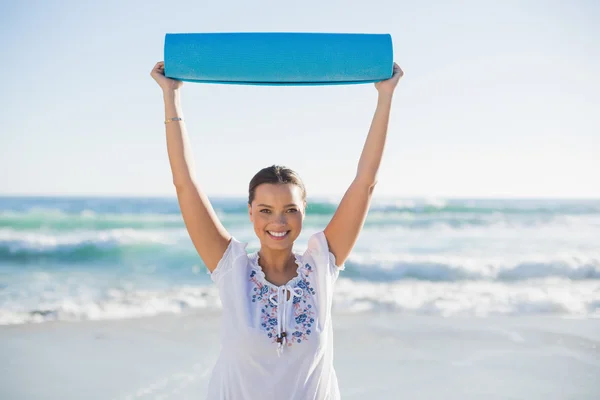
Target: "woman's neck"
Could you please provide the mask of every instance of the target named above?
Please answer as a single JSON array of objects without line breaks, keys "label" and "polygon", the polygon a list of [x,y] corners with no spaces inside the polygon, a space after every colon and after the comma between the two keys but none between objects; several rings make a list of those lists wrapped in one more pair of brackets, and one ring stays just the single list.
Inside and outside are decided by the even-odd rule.
[{"label": "woman's neck", "polygon": [[274,250],[266,248],[262,248],[259,252],[259,263],[265,273],[269,271],[279,274],[284,273],[291,268],[295,269],[295,259],[294,254],[291,248],[282,250]]}]

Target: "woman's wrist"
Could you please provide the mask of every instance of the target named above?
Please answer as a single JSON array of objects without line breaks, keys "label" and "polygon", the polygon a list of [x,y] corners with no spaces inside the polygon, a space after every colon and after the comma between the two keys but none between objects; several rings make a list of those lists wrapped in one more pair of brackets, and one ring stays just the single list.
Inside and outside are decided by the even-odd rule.
[{"label": "woman's wrist", "polygon": [[179,89],[167,88],[165,89],[163,89],[163,96],[166,97],[168,96],[171,97],[179,95],[180,91]]},{"label": "woman's wrist", "polygon": [[378,98],[381,99],[391,99],[393,96],[393,91],[378,90]]},{"label": "woman's wrist", "polygon": [[172,102],[179,103],[180,101],[180,91],[177,89],[166,89],[164,90],[163,91],[163,98],[165,102]]},{"label": "woman's wrist", "polygon": [[391,93],[384,92],[380,91],[379,93],[378,91],[378,96],[377,103],[381,105],[382,104],[391,104],[393,97],[393,92]]}]

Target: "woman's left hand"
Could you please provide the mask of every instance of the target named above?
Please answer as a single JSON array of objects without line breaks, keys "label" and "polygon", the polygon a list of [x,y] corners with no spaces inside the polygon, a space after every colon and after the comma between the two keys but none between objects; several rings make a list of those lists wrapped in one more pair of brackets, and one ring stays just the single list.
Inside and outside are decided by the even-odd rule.
[{"label": "woman's left hand", "polygon": [[386,80],[380,81],[374,84],[376,88],[380,94],[387,94],[392,95],[400,79],[404,74],[404,73],[398,64],[394,62],[393,69],[393,73],[392,77]]}]

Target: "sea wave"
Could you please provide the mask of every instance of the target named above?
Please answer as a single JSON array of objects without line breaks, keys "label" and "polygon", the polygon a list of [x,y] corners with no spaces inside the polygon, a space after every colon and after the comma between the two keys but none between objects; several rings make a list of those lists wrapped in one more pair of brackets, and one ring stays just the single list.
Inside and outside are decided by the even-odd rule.
[{"label": "sea wave", "polygon": [[[10,227],[14,229],[59,229],[63,230],[76,228],[105,229],[125,227],[134,228],[148,228],[181,226],[182,220],[180,210],[175,200],[168,201],[164,200],[159,206],[153,203],[146,203],[138,200],[139,204],[113,201],[113,203],[87,203],[79,204],[79,209],[70,203],[46,208],[34,205],[28,208],[8,208],[0,211],[0,227]],[[523,216],[543,216],[600,215],[600,201],[532,201],[454,200],[432,199],[415,200],[409,199],[374,199],[370,208],[370,214],[390,216],[396,216],[396,219],[422,217],[431,218],[452,216],[478,219],[484,216],[495,216],[502,215],[506,217]],[[248,215],[247,204],[244,199],[213,200],[213,206],[218,214],[223,218]],[[308,202],[307,216],[331,216],[337,209],[338,201],[329,199]]]},{"label": "sea wave", "polygon": [[[436,208],[436,212],[416,207],[404,208],[396,206],[390,207],[381,205],[371,207],[365,222],[365,228],[394,227],[416,230],[424,230],[440,228],[465,229],[476,227],[532,227],[553,225],[565,227],[589,226],[600,227],[600,213],[587,213],[580,209],[575,212],[526,212],[522,210],[509,210],[499,211],[495,209],[488,210],[453,207]],[[36,231],[61,233],[81,230],[106,231],[121,229],[156,230],[185,229],[184,221],[180,214],[168,214],[100,213],[89,210],[73,213],[56,210],[22,212],[8,211],[0,212],[0,229],[10,229],[14,231]],[[321,204],[308,206],[305,222],[306,227],[324,227],[335,213],[335,206]],[[246,209],[236,210],[232,208],[227,210],[216,209],[217,214],[224,225],[229,228],[250,226]]]},{"label": "sea wave", "polygon": [[[559,255],[555,256],[549,255],[540,256],[523,254],[510,260],[504,260],[490,257],[456,256],[406,255],[396,254],[386,260],[374,261],[364,261],[363,257],[352,256],[346,263],[346,270],[344,274],[355,280],[382,282],[412,280],[439,282],[480,281],[524,281],[532,279],[556,277],[574,280],[587,280],[600,279],[600,255],[596,256]],[[377,257],[369,257],[369,259],[377,260]]]},{"label": "sea wave", "polygon": [[[535,278],[558,277],[576,280],[600,279],[600,249],[580,251],[576,248],[552,250],[551,244],[524,249],[517,247],[508,254],[503,254],[502,249],[487,248],[453,247],[447,253],[441,248],[419,250],[411,247],[407,250],[396,249],[385,251],[365,245],[370,241],[377,241],[377,237],[365,237],[366,242],[354,250],[346,262],[347,270],[343,273],[354,279],[378,282],[414,279],[434,282],[476,280],[501,281],[520,281]],[[14,231],[0,228],[0,262],[16,265],[50,263],[82,265],[99,261],[117,263],[124,261],[131,263],[142,262],[160,257],[161,262],[171,265],[193,265],[200,261],[185,229],[163,230],[147,230],[119,229],[107,231],[84,231],[58,235],[51,233]],[[250,243],[249,252],[260,244],[255,240]],[[305,239],[295,250],[302,250],[306,246]]]},{"label": "sea wave", "polygon": [[83,231],[64,234],[48,233],[32,231],[16,231],[9,229],[0,229],[0,262],[23,263],[43,261],[63,262],[104,260],[132,253],[142,254],[146,252],[152,253],[169,248],[183,240],[187,240],[187,233],[183,230],[151,230],[115,229],[108,231]]},{"label": "sea wave", "polygon": [[163,313],[180,313],[190,309],[219,309],[221,304],[215,287],[181,287],[164,290],[127,290],[119,288],[107,290],[104,296],[99,299],[90,299],[85,296],[77,297],[70,296],[56,301],[48,301],[42,294],[38,301],[33,301],[34,305],[27,309],[21,305],[8,303],[0,306],[0,325],[7,325],[53,321],[71,321],[92,320],[125,319],[153,316]]},{"label": "sea wave", "polygon": [[419,315],[468,316],[551,314],[600,317],[600,281],[575,282],[567,279],[552,278],[521,282],[490,282],[472,281],[456,283],[452,282],[437,282],[403,281],[388,283],[357,282],[347,279],[340,279],[337,286],[334,306],[337,311],[358,312],[385,310]]},{"label": "sea wave", "polygon": [[[600,281],[577,282],[563,279],[546,279],[529,282],[508,283],[504,282],[431,282],[409,281],[386,283],[358,282],[341,277],[337,283],[333,306],[334,312],[351,313],[390,311],[414,315],[468,316],[509,315],[551,315],[600,317]],[[85,297],[77,298],[72,297],[50,302],[42,296],[28,308],[16,303],[0,304],[0,325],[65,321],[120,319],[139,318],[165,313],[182,313],[200,311],[217,311],[222,307],[215,286],[205,287],[182,287],[163,290],[135,290],[109,289],[102,298],[91,300]]]},{"label": "sea wave", "polygon": [[125,228],[134,229],[149,229],[182,227],[183,221],[179,214],[157,214],[147,213],[143,214],[123,213],[101,213],[86,209],[82,211],[71,213],[55,209],[35,209],[23,212],[9,211],[0,212],[0,228],[10,228],[14,230],[45,230],[66,231],[79,229],[96,230],[105,230]]}]

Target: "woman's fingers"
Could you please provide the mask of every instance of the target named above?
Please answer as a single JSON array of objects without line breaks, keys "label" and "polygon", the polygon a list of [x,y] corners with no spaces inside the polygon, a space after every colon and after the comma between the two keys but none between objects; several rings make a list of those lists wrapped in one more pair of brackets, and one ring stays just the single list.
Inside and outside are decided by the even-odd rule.
[{"label": "woman's fingers", "polygon": [[158,76],[159,75],[164,76],[164,69],[158,66],[155,66],[152,70],[150,75],[154,77]]},{"label": "woman's fingers", "polygon": [[402,77],[404,74],[403,70],[400,67],[397,63],[394,63],[393,71],[393,75],[400,75]]},{"label": "woman's fingers", "polygon": [[157,63],[156,64],[152,70],[151,74],[152,73],[157,73],[163,75],[164,75],[164,63],[165,62],[161,61]]}]

